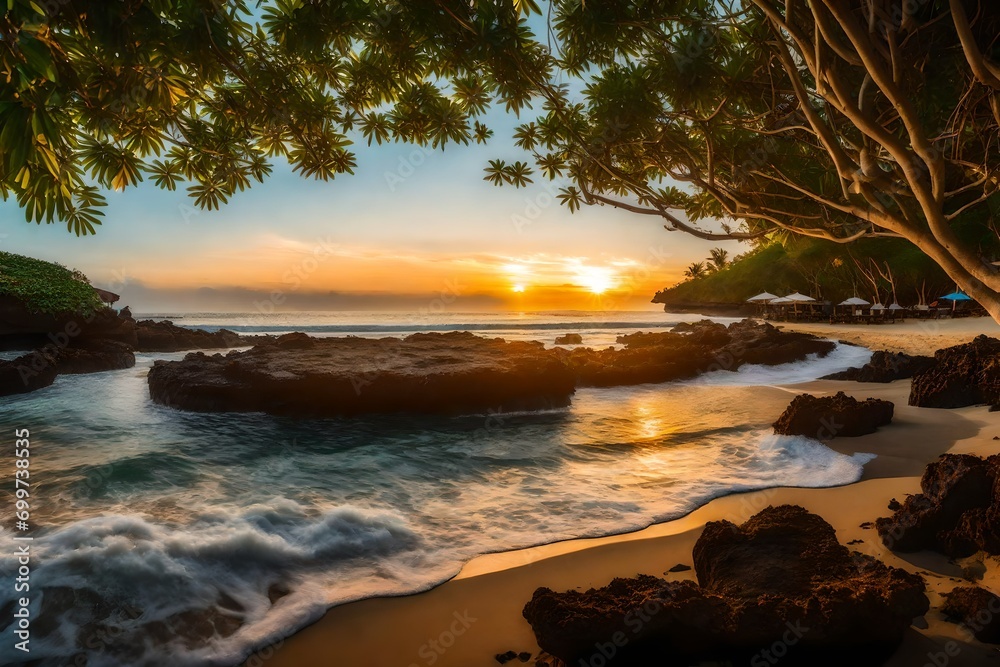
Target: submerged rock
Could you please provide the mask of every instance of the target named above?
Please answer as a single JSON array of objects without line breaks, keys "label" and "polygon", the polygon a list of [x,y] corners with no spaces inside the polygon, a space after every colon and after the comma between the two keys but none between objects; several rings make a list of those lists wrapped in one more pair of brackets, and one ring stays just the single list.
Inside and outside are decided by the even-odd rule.
[{"label": "submerged rock", "polygon": [[931,357],[884,351],[875,351],[869,362],[860,368],[851,368],[844,371],[825,376],[820,379],[853,381],[871,383],[888,383],[896,380],[909,378],[931,367],[935,360]]},{"label": "submerged rock", "polygon": [[803,394],[796,397],[773,425],[775,434],[790,435],[801,435],[821,440],[827,440],[837,437],[855,437],[875,432],[879,427],[891,423],[895,404],[885,400],[869,398],[862,402],[839,391],[835,396],[816,397],[809,394]]},{"label": "submerged rock", "polygon": [[935,353],[933,365],[913,377],[908,404],[921,407],[954,408],[985,404],[993,406],[1000,403],[1000,340],[981,335],[969,343],[942,349]]},{"label": "submerged rock", "polygon": [[396,412],[455,414],[486,411],[534,409],[567,406],[575,386],[572,371],[540,343],[480,338],[469,333],[414,334],[404,339],[315,338],[293,333],[244,352],[210,356],[198,352],[187,355],[183,361],[156,361],[148,376],[152,400],[181,409],[200,411],[266,412],[274,414],[305,416],[330,416]]},{"label": "submerged rock", "polygon": [[709,522],[694,548],[694,563],[698,581],[671,582],[645,575],[630,579],[616,579],[605,588],[558,593],[546,588],[537,589],[522,613],[532,627],[540,647],[570,665],[589,664],[598,655],[608,665],[687,665],[709,660],[732,660],[740,664],[767,664],[769,656],[789,665],[880,664],[900,643],[913,618],[923,615],[929,607],[921,577],[886,565],[866,555],[850,551],[838,542],[833,528],[822,519],[797,506],[768,507],[739,527],[727,521]]},{"label": "submerged rock", "polygon": [[984,459],[973,455],[945,454],[937,461],[928,465],[921,480],[922,493],[907,497],[900,508],[891,517],[877,519],[876,527],[883,542],[889,549],[901,552],[910,552],[929,549],[954,557],[965,557],[982,550],[994,555],[1000,554],[1000,454]]},{"label": "submerged rock", "polygon": [[555,345],[578,345],[583,343],[583,339],[581,335],[577,333],[569,333],[557,337],[555,340]]}]

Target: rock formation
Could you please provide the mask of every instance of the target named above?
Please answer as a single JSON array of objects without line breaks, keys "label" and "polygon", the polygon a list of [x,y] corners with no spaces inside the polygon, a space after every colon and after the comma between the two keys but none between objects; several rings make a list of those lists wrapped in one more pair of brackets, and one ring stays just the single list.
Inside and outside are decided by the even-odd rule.
[{"label": "rock formation", "polygon": [[1000,404],[1000,340],[981,335],[969,343],[939,350],[935,353],[933,366],[913,376],[909,404],[920,407],[953,408],[984,404],[995,406]]},{"label": "rock formation", "polygon": [[941,611],[952,621],[960,624],[979,641],[996,644],[1000,643],[1000,597],[980,587],[965,586],[957,587],[944,596],[945,602]]},{"label": "rock formation", "polygon": [[893,417],[894,404],[888,401],[871,398],[861,401],[847,395],[842,391],[833,396],[816,397],[809,394],[803,394],[795,397],[788,407],[773,425],[775,434],[790,435],[801,435],[821,440],[827,440],[837,437],[854,437],[875,432],[879,427],[890,423]]},{"label": "rock formation", "polygon": [[594,350],[587,348],[559,351],[573,369],[581,386],[613,386],[670,381],[695,377],[703,373],[720,370],[735,371],[745,364],[775,365],[803,360],[811,355],[824,356],[835,348],[835,343],[808,334],[783,332],[769,324],[746,320],[726,326],[705,320],[691,325],[675,327],[672,332],[640,333],[619,336],[617,340],[625,349]]},{"label": "rock formation", "polygon": [[569,333],[557,337],[555,340],[555,345],[578,345],[583,343],[583,339],[581,335],[577,333]]},{"label": "rock formation", "polygon": [[869,362],[860,368],[851,368],[844,371],[828,375],[820,379],[853,381],[871,383],[888,383],[896,380],[909,378],[931,367],[935,360],[931,357],[884,351],[876,351]]},{"label": "rock formation", "polygon": [[1000,454],[984,459],[973,455],[945,454],[937,461],[928,465],[921,480],[922,493],[907,497],[900,508],[891,517],[878,519],[875,524],[883,543],[894,551],[911,552],[929,549],[954,557],[965,557],[982,550],[994,555],[1000,555]]},{"label": "rock formation", "polygon": [[922,578],[845,548],[837,540],[834,529],[822,519],[797,506],[768,507],[739,527],[727,521],[709,522],[693,550],[698,584],[688,580],[670,582],[651,576],[615,580],[605,588],[557,593],[545,588],[537,589],[522,613],[532,627],[540,647],[570,665],[591,664],[596,656],[606,665],[688,665],[710,660],[731,660],[736,664],[773,664],[775,658],[785,665],[881,664],[901,641],[912,620],[926,613],[929,605]]},{"label": "rock formation", "polygon": [[253,336],[245,337],[225,329],[212,332],[178,326],[167,320],[161,321],[143,320],[136,323],[136,350],[142,352],[171,352],[204,349],[220,349],[251,345],[262,341],[264,337]]},{"label": "rock formation", "polygon": [[157,402],[192,411],[253,411],[302,416],[328,416],[394,412],[439,413],[467,413],[481,411],[535,409],[567,405],[574,390],[575,380],[570,369],[540,343],[481,338],[468,333],[414,334],[404,339],[311,338],[302,334],[289,334],[247,351],[211,356],[194,352],[178,362],[157,361],[149,374],[150,395]]}]

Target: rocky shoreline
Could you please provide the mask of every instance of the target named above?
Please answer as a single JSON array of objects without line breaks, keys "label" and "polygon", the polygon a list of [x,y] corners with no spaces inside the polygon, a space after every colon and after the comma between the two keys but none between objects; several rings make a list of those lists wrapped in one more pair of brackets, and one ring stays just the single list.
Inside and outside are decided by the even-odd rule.
[{"label": "rocky shoreline", "polygon": [[577,386],[611,387],[685,379],[718,370],[735,371],[746,364],[777,365],[828,354],[836,344],[808,334],[782,332],[771,325],[747,320],[727,326],[706,321],[680,327],[674,332],[632,334],[618,337],[620,346],[597,350],[587,347],[546,349],[541,342],[509,342],[477,336],[467,332],[415,334],[402,339],[314,338],[301,334],[288,334],[247,351],[212,355],[192,353],[180,361],[157,361],[148,375],[152,400],[179,409],[206,412],[258,412],[302,416],[346,416],[369,413],[404,412],[431,414],[544,409],[568,405]]},{"label": "rocky shoreline", "polygon": [[130,368],[135,366],[135,352],[174,352],[198,349],[224,349],[255,344],[274,338],[269,336],[243,336],[224,329],[212,332],[178,326],[169,321],[135,320],[127,307],[120,312],[107,308],[88,313],[41,314],[32,312],[23,304],[9,297],[0,296],[0,350],[26,352],[15,359],[0,362],[0,396],[28,393],[51,385],[58,375],[91,373]]}]

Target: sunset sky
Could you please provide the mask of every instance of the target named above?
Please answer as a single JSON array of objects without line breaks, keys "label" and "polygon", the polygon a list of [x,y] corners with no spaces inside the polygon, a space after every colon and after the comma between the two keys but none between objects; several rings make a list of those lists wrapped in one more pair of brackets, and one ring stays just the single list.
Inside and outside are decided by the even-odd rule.
[{"label": "sunset sky", "polygon": [[685,265],[703,258],[714,245],[725,245],[734,255],[742,249],[736,244],[714,244],[664,230],[657,219],[594,206],[572,215],[554,201],[555,187],[539,179],[527,189],[498,188],[482,180],[484,166],[491,157],[525,158],[508,147],[515,119],[496,114],[490,118],[496,134],[487,146],[451,146],[444,152],[400,144],[371,148],[358,145],[358,172],[326,183],[302,179],[280,164],[268,181],[236,196],[222,211],[196,211],[183,191],[164,192],[147,183],[123,193],[110,193],[104,222],[96,237],[76,238],[61,225],[28,225],[14,203],[0,204],[0,248],[58,262],[86,273],[94,284],[117,291],[136,312],[189,311],[252,312],[263,298],[277,303],[277,310],[407,310],[443,296],[449,310],[646,309],[655,290],[679,281]]}]

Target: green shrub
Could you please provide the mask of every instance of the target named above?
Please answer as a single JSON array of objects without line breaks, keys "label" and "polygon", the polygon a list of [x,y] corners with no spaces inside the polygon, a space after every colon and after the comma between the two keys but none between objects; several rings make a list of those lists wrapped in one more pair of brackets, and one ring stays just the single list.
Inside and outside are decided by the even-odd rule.
[{"label": "green shrub", "polygon": [[31,312],[52,314],[69,312],[74,313],[89,314],[103,307],[101,300],[96,291],[87,283],[84,274],[67,269],[61,265],[7,252],[0,252],[0,295],[18,298]]}]

